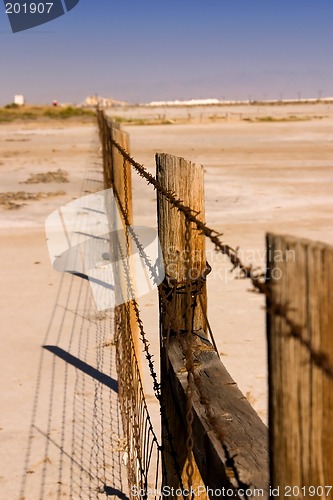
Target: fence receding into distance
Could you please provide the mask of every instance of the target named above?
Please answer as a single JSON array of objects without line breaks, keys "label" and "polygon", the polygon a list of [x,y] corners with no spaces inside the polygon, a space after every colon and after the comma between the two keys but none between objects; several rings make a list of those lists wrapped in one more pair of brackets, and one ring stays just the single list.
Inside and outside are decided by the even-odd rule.
[{"label": "fence receding into distance", "polygon": [[[192,487],[203,498],[215,498],[223,488],[229,488],[238,498],[249,498],[253,491],[261,491],[261,498],[270,498],[270,488],[280,487],[279,498],[285,498],[285,487],[299,487],[298,498],[308,498],[313,488],[324,488],[322,495],[328,497],[333,494],[324,487],[333,484],[333,434],[329,431],[333,417],[333,247],[286,236],[267,234],[267,270],[260,271],[242,262],[236,250],[222,241],[220,235],[205,224],[203,168],[187,160],[163,153],[156,154],[156,177],[130,156],[128,134],[98,109],[97,115],[102,146],[104,183],[105,189],[112,189],[117,204],[107,207],[111,232],[125,235],[112,240],[111,252],[117,293],[122,293],[123,303],[115,308],[115,335],[120,407],[126,443],[129,486],[148,492],[154,487],[157,493],[164,486],[184,490]],[[231,267],[252,284],[254,291],[265,294],[269,356],[269,432],[222,364],[217,351],[207,315],[206,279],[209,279],[210,263],[206,262],[205,239],[211,239],[217,253],[221,252],[229,258]],[[130,255],[134,250],[139,253],[152,279],[159,284],[156,262],[151,262],[133,225],[132,171],[142,177],[157,193],[158,234],[165,275],[158,287],[160,316],[160,375],[156,373],[138,303],[135,297]],[[143,370],[149,370],[161,415],[161,434],[154,429],[145,397],[141,374]],[[293,249],[294,259],[287,260],[286,254]],[[141,366],[141,351],[145,354],[146,364]],[[277,249],[281,257],[277,263],[275,257]],[[174,260],[177,254],[185,257]]]}]

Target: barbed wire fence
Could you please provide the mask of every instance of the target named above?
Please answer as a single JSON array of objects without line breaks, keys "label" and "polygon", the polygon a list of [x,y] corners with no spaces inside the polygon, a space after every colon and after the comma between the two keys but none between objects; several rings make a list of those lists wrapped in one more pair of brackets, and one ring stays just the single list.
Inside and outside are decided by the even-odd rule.
[{"label": "barbed wire fence", "polygon": [[[114,315],[112,310],[97,312],[89,281],[68,272],[62,273],[52,315],[41,348],[29,434],[24,461],[24,469],[18,499],[43,500],[47,498],[96,499],[117,498],[128,499],[126,472],[123,463],[125,448],[122,437],[123,433],[118,401],[117,375],[114,342]],[[92,195],[103,189],[102,164],[99,153],[99,139],[96,133],[92,139],[80,191],[82,197]],[[77,219],[76,231],[88,232],[87,216],[82,209]]]},{"label": "barbed wire fence", "polygon": [[[152,381],[154,393],[159,404],[162,422],[166,430],[171,456],[179,485],[184,492],[184,486],[190,489],[193,485],[193,442],[195,438],[193,431],[193,395],[195,390],[204,409],[205,416],[218,440],[222,445],[236,480],[232,484],[236,492],[245,484],[239,479],[240,475],[231,453],[224,444],[224,430],[219,417],[215,414],[195,367],[193,355],[194,312],[197,307],[204,309],[202,302],[202,290],[210,267],[208,263],[203,273],[195,279],[191,278],[192,234],[196,232],[208,238],[213,244],[216,252],[221,253],[229,259],[232,272],[237,272],[240,278],[249,280],[255,293],[263,294],[266,299],[266,313],[283,321],[286,327],[285,335],[294,339],[307,351],[312,363],[328,377],[333,380],[333,365],[329,353],[313,345],[306,332],[306,325],[294,320],[294,310],[290,302],[278,300],[273,281],[267,270],[262,270],[243,262],[239,255],[239,250],[222,241],[221,234],[208,226],[196,211],[179,199],[178,194],[165,188],[144,166],[133,159],[124,144],[119,126],[110,120],[102,111],[98,110],[97,114],[102,148],[104,171],[104,187],[113,190],[122,221],[121,229],[125,231],[125,240],[117,239],[115,252],[120,258],[125,283],[119,288],[126,291],[122,304],[115,308],[115,317],[119,397],[128,458],[127,465],[130,491],[134,485],[147,493],[153,486],[158,493],[168,472],[163,469],[163,447],[153,427],[145,397],[141,378],[137,339],[133,336],[132,325],[136,324]],[[181,453],[170,429],[161,390],[161,383],[158,379],[138,304],[134,295],[130,257],[132,244],[136,247],[145,263],[153,281],[158,285],[159,277],[155,263],[151,262],[132,224],[130,215],[131,207],[131,193],[130,170],[136,173],[174,208],[182,215],[186,230],[187,280],[180,282],[167,276],[159,287],[161,309],[167,315],[168,329],[176,334],[181,346],[187,375],[186,446],[187,465],[185,477],[182,470],[183,465],[179,459]],[[181,293],[185,298],[185,329],[175,310],[175,296]],[[212,334],[206,314],[205,327]]]}]

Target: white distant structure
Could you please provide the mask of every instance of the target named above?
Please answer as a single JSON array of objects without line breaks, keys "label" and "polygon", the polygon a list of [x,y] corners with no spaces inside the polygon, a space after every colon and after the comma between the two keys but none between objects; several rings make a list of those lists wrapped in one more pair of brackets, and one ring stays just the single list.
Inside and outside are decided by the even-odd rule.
[{"label": "white distant structure", "polygon": [[206,99],[193,99],[181,101],[182,100],[166,101],[154,101],[149,103],[149,106],[184,106],[213,105],[221,104],[221,101],[217,99],[213,98],[210,98]]},{"label": "white distant structure", "polygon": [[118,101],[111,98],[106,98],[96,95],[85,97],[84,106],[90,107],[94,107],[98,106],[101,107],[106,108],[114,106],[122,106],[127,105],[127,102],[123,101]]},{"label": "white distant structure", "polygon": [[92,95],[94,96],[90,96],[86,97],[84,104],[89,107],[93,107],[106,105],[107,104],[106,99],[96,95]]},{"label": "white distant structure", "polygon": [[25,103],[25,99],[23,95],[19,95],[19,94],[14,96],[14,103],[19,106],[23,106]]},{"label": "white distant structure", "polygon": [[331,97],[317,99],[317,98],[298,99],[268,100],[267,99],[260,101],[248,99],[250,100],[220,100],[215,98],[205,99],[176,100],[170,101],[153,101],[147,104],[142,104],[142,106],[149,107],[164,107],[199,106],[222,105],[255,105],[259,102],[269,105],[280,104],[288,104],[311,103],[323,102],[329,103],[333,101]]}]

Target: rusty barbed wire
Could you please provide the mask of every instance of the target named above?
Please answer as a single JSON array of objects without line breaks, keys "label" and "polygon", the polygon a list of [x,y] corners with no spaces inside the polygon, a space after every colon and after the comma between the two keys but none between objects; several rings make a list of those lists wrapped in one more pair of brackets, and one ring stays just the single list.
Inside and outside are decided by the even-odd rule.
[{"label": "rusty barbed wire", "polygon": [[161,186],[155,177],[141,164],[137,162],[129,155],[127,151],[120,146],[115,140],[111,139],[112,144],[113,144],[127,161],[132,165],[139,175],[155,188],[155,190],[161,194],[191,222],[195,224],[196,228],[203,234],[211,240],[217,250],[228,257],[233,266],[232,271],[238,268],[245,278],[250,278],[254,286],[262,293],[264,293],[265,283],[266,282],[260,281],[265,278],[266,273],[261,273],[257,276],[253,275],[256,270],[252,265],[247,265],[243,263],[238,255],[238,249],[234,249],[230,245],[223,243],[220,239],[221,233],[209,227],[203,222],[197,218],[198,213],[193,210],[176,197],[176,193],[168,190]]},{"label": "rusty barbed wire", "polygon": [[[125,309],[122,307],[116,307],[117,338],[122,337],[126,328],[130,334],[126,336],[131,346],[127,351],[133,351],[132,354],[135,358],[135,353],[129,320],[130,312],[130,304],[133,307],[137,324],[139,328],[141,341],[144,346],[144,351],[148,364],[153,383],[154,394],[159,402],[162,419],[165,430],[165,436],[170,445],[170,454],[174,463],[175,471],[182,491],[184,491],[184,486],[182,480],[182,473],[180,465],[178,461],[178,454],[173,443],[174,441],[161,397],[160,387],[154,367],[153,358],[149,351],[149,345],[140,315],[139,307],[134,297],[134,291],[130,276],[128,259],[129,251],[129,235],[135,243],[149,270],[152,278],[158,284],[158,277],[156,271],[156,266],[152,265],[139,239],[129,221],[128,200],[128,185],[126,163],[126,159],[123,157],[123,174],[124,184],[123,188],[124,204],[122,201],[117,190],[114,185],[110,180],[112,176],[112,171],[105,176],[107,179],[107,185],[112,185],[114,194],[126,231],[126,243],[127,251],[123,250],[118,240],[118,250],[120,254],[120,259],[123,263],[126,277],[127,294],[126,317],[127,327],[123,327],[124,319],[119,311]],[[137,404],[134,397],[129,398],[124,392],[133,393],[133,383],[129,380],[126,381],[126,377],[131,376],[132,370],[140,381],[141,379],[136,361],[136,369],[125,369],[133,364],[130,358],[126,360],[129,356],[125,352],[125,357],[121,361],[117,355],[117,366],[119,375],[123,383],[126,387],[120,388],[120,399],[122,402],[123,427],[127,436],[127,447],[130,451],[133,442],[136,449],[136,455],[141,463],[140,469],[143,480],[146,475],[141,459],[140,439],[143,437],[136,430],[135,425],[129,429],[129,424],[130,416],[134,417],[133,413]],[[139,480],[132,465],[127,463],[130,486],[137,484]],[[158,447],[157,463],[162,449],[156,440]],[[126,346],[121,347],[118,340],[119,351],[124,353]],[[110,131],[108,131],[107,142],[111,139]],[[109,169],[112,165],[105,165]],[[142,391],[140,396],[144,399]],[[142,485],[142,478],[139,485]],[[161,473],[165,475],[165,470]],[[124,264],[126,259],[127,265]]]},{"label": "rusty barbed wire", "polygon": [[184,214],[189,221],[195,224],[196,228],[209,239],[214,244],[215,250],[220,252],[228,257],[232,265],[231,273],[238,268],[240,270],[242,279],[249,279],[256,292],[265,295],[267,299],[267,311],[275,314],[286,320],[287,325],[290,330],[289,335],[296,339],[308,350],[315,365],[324,370],[329,377],[333,378],[333,366],[328,357],[323,351],[314,349],[309,341],[305,339],[303,333],[304,327],[297,324],[288,316],[289,310],[288,304],[274,303],[274,308],[271,302],[271,293],[267,272],[261,271],[256,268],[251,264],[247,265],[241,260],[238,254],[239,248],[235,249],[229,245],[221,241],[220,237],[222,234],[206,225],[206,224],[198,219],[198,214],[176,197],[176,193],[168,190],[159,184],[156,178],[141,164],[135,161],[115,140],[111,139],[112,144],[116,147],[121,154],[132,166],[138,174],[154,187],[155,190],[161,194],[177,209]]},{"label": "rusty barbed wire", "polygon": [[193,337],[192,333],[194,328],[193,325],[195,308],[191,306],[193,305],[192,288],[190,278],[192,267],[191,236],[191,226],[189,220],[185,217],[185,244],[186,266],[185,302],[186,306],[185,315],[185,327],[186,331],[185,340],[185,367],[187,371],[187,377],[186,400],[187,406],[186,413],[187,435],[186,443],[187,459],[186,471],[188,482],[188,489],[192,491],[194,470],[193,459],[193,422],[194,418],[193,401],[194,384],[195,376],[195,371],[193,355]]},{"label": "rusty barbed wire", "polygon": [[[185,343],[180,336],[180,330],[177,324],[177,318],[173,315],[174,299],[177,293],[190,293],[190,302],[187,302],[188,327],[193,334],[193,315],[196,304],[196,298],[199,297],[201,309],[204,314],[205,321],[210,331],[213,346],[219,357],[214,337],[210,327],[207,315],[204,310],[201,298],[201,289],[211,268],[207,262],[202,278],[186,280],[180,283],[167,277],[168,286],[171,286],[171,301],[169,301],[168,294],[165,290],[165,284],[159,287],[160,292],[163,303],[168,305],[166,310],[168,314],[169,324],[169,331],[172,326],[180,341],[184,357],[187,361],[186,369],[191,375],[187,391],[188,397],[191,401],[186,418],[187,423],[190,427],[193,422],[193,414],[191,414],[193,391],[193,381],[199,392],[200,401],[204,404],[207,418],[214,430],[221,443],[223,438],[223,432],[217,417],[212,412],[209,401],[205,395],[199,378],[195,371],[192,352],[192,334]],[[128,213],[125,211],[117,190],[113,190],[122,216],[129,232],[148,268],[153,279],[157,283],[157,274],[133,228],[129,224]],[[189,221],[185,218],[187,230],[185,237],[187,244],[186,248],[188,259],[192,258],[189,246]],[[156,373],[154,372],[152,359],[148,358],[149,367],[154,381],[156,379]],[[187,446],[189,446],[191,452],[193,445],[192,439],[190,436]],[[156,397],[160,401],[161,392],[155,392]],[[169,433],[169,440],[171,444],[173,439]],[[190,465],[189,470],[192,477],[193,473]],[[146,353],[149,346],[145,345]],[[168,343],[168,335],[166,341]],[[144,339],[140,339],[145,343]]]},{"label": "rusty barbed wire", "polygon": [[[156,267],[152,265],[134,229],[130,223],[128,209],[124,205],[115,186],[113,186],[113,192],[122,218],[126,229],[126,244],[127,250],[124,255],[121,245],[118,240],[118,248],[120,255],[120,259],[123,264],[126,276],[127,294],[127,306],[132,303],[140,333],[140,339],[143,344],[145,356],[147,360],[151,377],[153,380],[153,389],[155,397],[159,401],[161,416],[166,432],[166,438],[169,442],[170,446],[170,453],[173,460],[176,474],[182,491],[184,491],[181,468],[178,459],[178,454],[173,443],[174,441],[170,428],[168,420],[165,415],[165,405],[161,397],[161,389],[154,366],[153,356],[149,353],[149,344],[140,315],[140,310],[137,302],[134,296],[134,290],[130,275],[128,255],[129,255],[129,234],[135,243],[150,272],[151,276],[156,284],[159,282]],[[127,185],[127,173],[124,161],[123,166],[124,184],[125,190]],[[124,192],[124,204],[128,203],[128,197]],[[141,381],[138,368],[135,373]],[[161,296],[165,301],[165,296],[162,291]],[[163,449],[159,444],[159,452]],[[125,258],[128,264],[124,266]],[[131,342],[133,345],[133,340],[131,336]],[[128,328],[130,332],[130,324]]]},{"label": "rusty barbed wire", "polygon": [[[328,376],[333,378],[333,367],[328,356],[324,352],[314,349],[310,341],[304,337],[304,327],[294,322],[289,315],[291,311],[289,304],[280,304],[275,301],[272,294],[272,288],[267,271],[261,271],[250,264],[246,265],[239,256],[239,248],[235,249],[221,240],[222,234],[208,226],[198,218],[198,213],[184,204],[182,200],[178,199],[175,192],[170,191],[161,186],[155,177],[141,164],[135,161],[121,145],[113,139],[110,125],[103,115],[104,120],[99,117],[100,129],[104,127],[101,134],[103,143],[103,131],[107,130],[107,148],[111,153],[112,145],[116,148],[123,159],[125,207],[124,207],[116,190],[114,192],[126,229],[135,243],[149,270],[152,277],[157,284],[156,264],[152,265],[148,258],[143,246],[128,220],[128,200],[126,167],[127,163],[159,193],[167,199],[170,204],[184,215],[188,233],[191,223],[202,234],[209,238],[214,245],[215,250],[227,256],[232,266],[231,272],[238,269],[242,278],[250,280],[255,291],[266,296],[266,313],[277,316],[283,319],[290,330],[288,335],[296,339],[307,349],[314,364],[322,369]],[[192,459],[193,437],[192,433],[193,419],[193,405],[194,387],[197,389],[200,403],[204,406],[207,419],[219,440],[223,445],[223,430],[218,418],[213,413],[209,401],[205,395],[199,374],[195,370],[193,355],[193,323],[190,327],[190,313],[193,319],[194,302],[197,296],[190,296],[193,284],[189,282],[179,283],[169,283],[165,289],[165,282],[159,287],[162,301],[168,310],[169,321],[168,332],[172,329],[180,339],[188,375],[186,423],[187,427],[187,438],[186,443],[188,458],[188,463],[186,468],[189,486],[192,485],[193,468]],[[163,402],[161,396],[161,388],[154,367],[152,356],[149,351],[149,345],[140,315],[139,307],[133,296],[133,287],[128,283],[132,304],[134,311],[150,372],[153,382],[154,393],[159,402],[163,420]],[[192,335],[183,336],[177,326],[177,320],[172,313],[173,296],[177,293],[184,293],[187,297],[186,320],[186,331]],[[173,439],[170,429],[167,438],[170,442],[171,454],[173,458],[177,475],[182,486],[181,472],[177,460],[178,455],[172,443]],[[168,342],[168,335],[163,341]],[[109,183],[113,183],[107,175]],[[205,319],[207,324],[208,319],[206,314]],[[169,423],[165,422],[167,429]],[[178,291],[181,286],[183,291]],[[136,434],[135,439],[140,439]]]},{"label": "rusty barbed wire", "polygon": [[[155,442],[158,463],[161,448],[154,429],[149,412],[144,393],[136,351],[131,331],[131,306],[133,307],[141,334],[147,356],[150,357],[149,346],[140,316],[137,301],[128,299],[125,304],[116,307],[116,322],[117,333],[116,337],[117,353],[117,371],[122,382],[119,386],[119,396],[121,401],[123,426],[127,440],[127,450],[128,454],[127,463],[128,475],[130,486],[138,485],[144,494],[143,499],[148,497],[148,479],[150,458],[147,454],[146,443],[142,442],[142,435],[152,434],[150,456]],[[126,237],[126,252],[118,240],[118,249],[126,278],[127,292],[129,296],[133,296],[133,287],[130,277],[129,248],[129,238]],[[158,387],[157,375],[150,361],[151,374],[154,380],[154,389]],[[156,483],[158,476],[158,466],[156,472]],[[147,430],[142,430],[143,425]],[[134,451],[132,448],[134,442]]]},{"label": "rusty barbed wire", "polygon": [[[170,445],[170,453],[173,460],[175,469],[179,482],[182,491],[184,491],[181,468],[178,459],[178,454],[173,444],[174,440],[170,428],[168,420],[165,415],[165,406],[161,396],[161,386],[158,381],[157,375],[154,366],[153,357],[150,353],[149,348],[150,345],[147,339],[146,333],[140,316],[140,312],[138,304],[136,300],[132,298],[131,302],[135,312],[136,319],[140,332],[140,339],[143,344],[145,356],[148,362],[150,374],[153,380],[153,386],[154,394],[159,403],[160,407],[161,417],[166,430],[166,437]],[[150,271],[152,277],[156,283],[158,278],[155,268],[150,261],[133,227],[129,224],[128,213],[124,208],[118,192],[114,186],[113,191],[119,208],[126,227],[137,247],[146,264]],[[131,297],[134,297],[134,291],[127,267],[126,272],[126,277],[128,289],[127,291]],[[125,256],[122,254],[121,247],[119,247],[120,254],[122,262]],[[163,300],[166,301],[166,297],[161,288],[161,295]]]}]

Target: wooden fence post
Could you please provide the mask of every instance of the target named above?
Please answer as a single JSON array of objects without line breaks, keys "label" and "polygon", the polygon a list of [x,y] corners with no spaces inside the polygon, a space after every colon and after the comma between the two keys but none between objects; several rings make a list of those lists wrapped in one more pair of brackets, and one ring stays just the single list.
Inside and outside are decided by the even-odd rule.
[{"label": "wooden fence post", "polygon": [[[268,270],[271,288],[271,296],[268,300],[267,327],[269,354],[269,407],[271,488],[275,488],[276,498],[284,498],[290,493],[293,498],[333,497],[333,491],[328,492],[325,486],[333,486],[333,435],[332,431],[333,411],[333,248],[327,245],[293,237],[268,234],[267,239]],[[277,304],[288,306],[287,316],[296,327],[296,332],[291,335],[291,326],[281,315],[282,310],[277,311]],[[289,492],[289,487],[296,488]]]},{"label": "wooden fence post", "polygon": [[[132,187],[131,166],[127,161],[125,163],[121,154],[112,141],[117,142],[122,148],[128,152],[130,148],[129,141],[129,136],[126,132],[121,130],[119,124],[108,120],[103,113],[99,118],[101,122],[103,155],[104,179],[104,189],[110,188],[119,195],[119,201],[126,213],[129,225],[133,225]],[[115,205],[112,201],[108,209],[108,214],[111,239],[111,258],[115,275],[116,299],[122,295],[126,297],[127,283],[124,269],[121,260],[120,246],[125,257],[128,251],[124,232],[126,228],[118,202]],[[130,327],[136,356],[140,370],[141,368],[141,358],[140,343],[138,331],[138,327],[133,307],[130,307]],[[116,307],[115,316],[116,322],[122,323],[122,328],[127,328],[125,305],[121,304]],[[113,231],[117,231],[117,237],[112,236]],[[132,248],[132,243],[130,240],[129,245],[130,253]],[[133,280],[132,274],[129,269],[131,280]]]},{"label": "wooden fence post", "polygon": [[[164,410],[164,421],[162,418],[162,427],[163,465],[165,477],[165,485],[176,489],[180,487],[179,471],[182,476],[183,485],[187,486],[187,480],[185,472],[186,452],[186,435],[168,378],[166,338],[169,327],[169,318],[165,310],[165,306],[160,294],[160,330],[161,352],[161,387]],[[164,154],[156,154],[157,180],[162,187],[172,192],[188,206],[199,213],[198,218],[203,221],[205,217],[204,204],[204,182],[203,167],[181,158]],[[187,280],[187,270],[185,250],[186,243],[185,238],[186,227],[184,215],[171,205],[159,192],[157,198],[158,228],[166,276],[179,281]],[[201,276],[206,268],[205,237],[193,228],[191,234],[191,253],[193,277]],[[206,330],[205,317],[207,304],[206,287],[204,284],[201,295],[202,306],[195,307],[193,329],[199,331],[204,337]],[[174,304],[174,312],[180,330],[186,330],[185,323],[186,296],[176,293]],[[193,479],[193,486],[203,483],[196,467]],[[172,455],[177,450],[177,459],[180,469],[177,473]],[[170,443],[170,432],[173,438]],[[174,333],[171,328],[170,336]]]},{"label": "wooden fence post", "polygon": [[[175,193],[177,198],[182,200],[184,205],[199,213],[197,217],[200,221],[205,221],[204,188],[204,174],[202,166],[181,158],[163,153],[156,155],[157,173],[157,178],[162,187]],[[187,269],[185,261],[186,257],[185,252],[186,241],[185,236],[186,230],[184,214],[181,213],[169,203],[164,196],[158,194],[157,201],[159,235],[166,275],[179,281],[186,280],[186,273]],[[192,279],[204,275],[206,267],[206,253],[205,236],[195,229],[195,225],[191,223],[191,241]],[[207,310],[207,299],[206,284],[202,289],[201,297],[202,307],[197,307],[194,314],[194,330],[202,330],[202,334],[207,331],[205,317]],[[184,312],[184,298],[180,296],[176,307],[180,307],[180,314]]]}]

